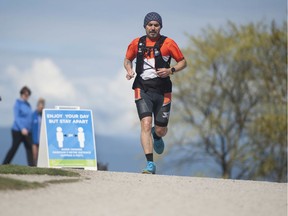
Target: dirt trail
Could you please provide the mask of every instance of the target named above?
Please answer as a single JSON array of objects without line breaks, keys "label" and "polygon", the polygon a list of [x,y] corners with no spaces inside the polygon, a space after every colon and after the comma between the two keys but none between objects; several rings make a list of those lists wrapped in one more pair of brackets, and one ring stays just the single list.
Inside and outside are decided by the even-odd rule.
[{"label": "dirt trail", "polygon": [[[49,215],[57,216],[88,216],[93,215],[106,216],[145,216],[149,215],[158,216],[228,216],[287,216],[287,184],[250,181],[242,181],[215,179],[156,175],[147,175],[131,173],[125,173],[97,171],[79,171],[81,175],[80,181],[75,183],[54,184],[42,189],[19,191],[0,191],[0,216],[51,216]],[[15,176],[13,177],[32,181],[45,181],[56,178],[48,176],[36,176]]]}]

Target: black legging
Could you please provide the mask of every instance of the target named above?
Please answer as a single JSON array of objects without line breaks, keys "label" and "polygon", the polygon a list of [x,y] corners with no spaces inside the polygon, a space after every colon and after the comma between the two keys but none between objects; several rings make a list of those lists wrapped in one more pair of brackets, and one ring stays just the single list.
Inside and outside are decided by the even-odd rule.
[{"label": "black legging", "polygon": [[32,147],[32,134],[30,133],[26,136],[22,135],[21,131],[18,131],[12,130],[12,145],[5,158],[3,162],[3,164],[9,164],[13,158],[15,154],[18,149],[19,145],[23,142],[26,150],[27,161],[29,166],[33,166],[34,164],[33,165]]}]

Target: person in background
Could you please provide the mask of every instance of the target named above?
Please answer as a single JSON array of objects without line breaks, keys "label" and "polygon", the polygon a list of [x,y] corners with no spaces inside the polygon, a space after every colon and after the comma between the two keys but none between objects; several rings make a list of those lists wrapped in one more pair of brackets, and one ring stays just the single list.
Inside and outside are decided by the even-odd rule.
[{"label": "person in background", "polygon": [[7,154],[3,162],[3,164],[10,164],[15,154],[18,149],[19,145],[23,142],[26,150],[27,161],[29,166],[33,166],[32,147],[32,135],[31,131],[32,121],[32,114],[33,112],[28,100],[31,95],[31,90],[26,86],[24,86],[20,91],[20,98],[16,100],[15,104],[14,105],[14,120],[11,132],[12,132],[12,145]]},{"label": "person in background", "polygon": [[33,160],[35,166],[37,166],[38,156],[39,149],[40,133],[41,124],[42,116],[42,112],[45,106],[45,101],[43,98],[39,98],[37,103],[37,107],[35,111],[33,112],[32,121],[32,136],[33,142],[32,146]]},{"label": "person in background", "polygon": [[[176,42],[170,38],[164,36],[160,34],[162,27],[162,18],[157,12],[149,12],[144,19],[144,26],[146,33],[144,36],[136,38],[129,44],[124,61],[124,66],[127,72],[126,76],[127,80],[134,78],[136,72],[136,76],[133,85],[135,96],[135,101],[141,126],[141,142],[147,162],[147,166],[143,169],[142,173],[149,174],[156,174],[156,166],[153,160],[153,148],[157,154],[162,154],[164,150],[164,143],[162,139],[167,133],[167,128],[170,114],[172,87],[170,76],[177,73],[186,67],[186,61]],[[172,57],[177,63],[170,67],[170,61]],[[132,63],[135,58],[136,60],[136,70],[133,70]],[[154,116],[154,127],[152,127],[152,119]]]}]

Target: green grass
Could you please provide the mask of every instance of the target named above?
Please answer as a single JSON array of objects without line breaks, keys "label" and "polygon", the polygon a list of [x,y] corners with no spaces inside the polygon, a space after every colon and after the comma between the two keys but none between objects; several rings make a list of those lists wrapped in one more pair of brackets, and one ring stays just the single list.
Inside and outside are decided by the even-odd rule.
[{"label": "green grass", "polygon": [[0,176],[0,191],[3,190],[18,190],[31,189],[42,188],[46,186],[46,184],[44,183],[33,182],[29,182],[21,180],[18,180],[11,178],[4,177]]},{"label": "green grass", "polygon": [[12,174],[31,175],[45,175],[60,176],[77,177],[81,175],[78,173],[67,170],[51,168],[42,168],[25,166],[13,165],[0,165],[0,174]]},{"label": "green grass", "polygon": [[[49,168],[41,168],[24,166],[14,165],[0,165],[0,174],[8,174],[29,175],[44,175],[59,176],[76,177],[80,177],[79,173],[68,170]],[[17,180],[12,178],[1,176],[0,177],[0,191],[3,190],[17,190],[32,189],[41,188],[45,187],[50,184],[75,182],[79,180],[80,179],[69,179],[55,180],[47,181],[42,183],[36,182],[30,182],[22,180]]]}]

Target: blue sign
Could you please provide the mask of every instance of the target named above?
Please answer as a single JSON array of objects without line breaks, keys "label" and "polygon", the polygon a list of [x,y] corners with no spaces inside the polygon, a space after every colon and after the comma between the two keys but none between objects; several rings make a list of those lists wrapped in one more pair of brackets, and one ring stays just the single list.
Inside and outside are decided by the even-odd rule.
[{"label": "blue sign", "polygon": [[44,109],[43,114],[45,119],[46,131],[46,136],[48,148],[48,154],[49,166],[74,167],[96,167],[97,165],[94,131],[92,114],[92,110],[66,110]]}]

